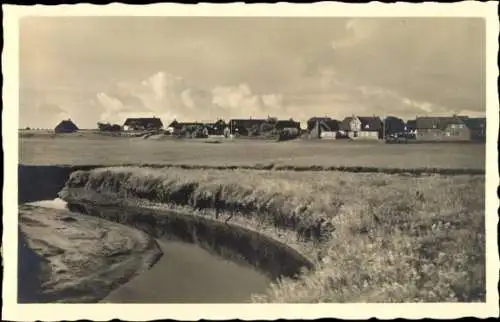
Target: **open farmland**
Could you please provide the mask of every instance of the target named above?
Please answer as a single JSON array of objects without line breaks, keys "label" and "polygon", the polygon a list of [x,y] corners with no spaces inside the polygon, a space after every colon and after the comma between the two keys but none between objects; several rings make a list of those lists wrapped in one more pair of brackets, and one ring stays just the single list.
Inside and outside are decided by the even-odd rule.
[{"label": "open farmland", "polygon": [[239,170],[187,170],[171,168],[158,169],[119,167],[74,172],[61,194],[63,199],[74,201],[93,200],[96,193],[108,200],[123,200],[127,202],[158,207],[186,207],[202,216],[211,216],[225,222],[233,214],[231,221],[270,236],[313,258],[317,270],[304,274],[298,281],[285,279],[273,285],[267,294],[255,297],[254,301],[275,302],[400,302],[485,301],[485,271],[484,176],[457,176],[449,177],[438,175],[414,177],[396,175],[331,172],[287,172]]},{"label": "open farmland", "polygon": [[147,140],[140,138],[116,138],[93,135],[82,136],[62,135],[55,138],[47,137],[20,138],[19,143],[19,156],[21,164],[74,164],[102,164],[106,165],[127,164],[171,164],[221,166],[244,166],[265,165],[303,167],[363,167],[408,169],[423,168],[471,169],[485,171],[485,144],[398,144],[368,143],[339,141],[335,142],[317,142],[296,140],[287,142],[240,140],[228,140],[221,143],[206,143],[202,140],[177,140],[173,139]]}]

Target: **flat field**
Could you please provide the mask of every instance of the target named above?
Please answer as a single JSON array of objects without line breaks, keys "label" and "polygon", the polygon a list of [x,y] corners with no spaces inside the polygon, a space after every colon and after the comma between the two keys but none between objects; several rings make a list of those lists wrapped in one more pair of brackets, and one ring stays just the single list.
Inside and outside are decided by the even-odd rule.
[{"label": "flat field", "polygon": [[247,166],[264,165],[306,167],[365,167],[411,169],[420,168],[442,168],[485,170],[485,145],[479,144],[387,144],[376,142],[323,141],[319,142],[298,140],[285,142],[242,140],[223,140],[218,143],[207,143],[203,140],[193,140],[167,139],[151,140],[139,138],[123,138],[92,135],[83,136],[63,135],[53,137],[47,135],[19,139],[19,159],[21,164],[101,164],[108,165],[145,163],[150,164],[173,164],[219,166]]}]

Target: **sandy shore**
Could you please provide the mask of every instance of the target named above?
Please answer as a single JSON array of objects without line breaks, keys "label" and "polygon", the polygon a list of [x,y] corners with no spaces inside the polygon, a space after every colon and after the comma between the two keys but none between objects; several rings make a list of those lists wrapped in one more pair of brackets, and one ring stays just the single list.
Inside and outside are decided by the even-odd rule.
[{"label": "sandy shore", "polygon": [[39,303],[49,302],[68,303],[97,302],[109,294],[112,290],[148,269],[163,255],[155,240],[148,235],[138,230],[122,225],[60,209],[55,209],[25,205],[19,205],[19,250],[18,301],[22,303],[30,302]]}]

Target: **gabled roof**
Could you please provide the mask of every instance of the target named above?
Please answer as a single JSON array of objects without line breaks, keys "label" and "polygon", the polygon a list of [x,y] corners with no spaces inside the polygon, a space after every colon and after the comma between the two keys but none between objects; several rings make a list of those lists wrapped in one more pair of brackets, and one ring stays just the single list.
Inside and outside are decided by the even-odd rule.
[{"label": "gabled roof", "polygon": [[53,129],[56,131],[75,131],[79,130],[77,126],[70,120],[63,120]]},{"label": "gabled roof", "polygon": [[382,129],[383,125],[382,120],[378,117],[372,116],[374,117],[358,117],[358,118],[361,122],[361,129],[364,130],[373,130],[373,131]]},{"label": "gabled roof", "polygon": [[400,122],[404,123],[404,120],[398,117],[392,116],[387,116],[384,121],[387,122],[393,122],[402,123]]},{"label": "gabled roof", "polygon": [[333,119],[329,117],[311,117],[307,122],[307,128],[309,131],[313,129],[316,124],[316,122],[320,122],[320,124],[324,124],[325,130],[336,131],[338,131],[340,127],[340,121]]},{"label": "gabled roof", "polygon": [[275,128],[279,129],[290,128],[300,128],[300,122],[297,122],[293,120],[278,120],[276,124],[275,123]]},{"label": "gabled roof", "polygon": [[204,125],[209,127],[222,126],[226,126],[226,122],[224,120],[220,119],[215,122],[205,123]]},{"label": "gabled roof", "polygon": [[173,128],[179,123],[178,121],[174,119],[167,127],[168,128]]},{"label": "gabled roof", "polygon": [[266,122],[266,120],[264,119],[231,119],[229,122],[229,123],[232,127],[236,127],[251,128],[255,125],[260,125]]},{"label": "gabled roof", "polygon": [[328,119],[323,119],[319,118],[313,123],[309,122],[308,127],[309,131],[313,130],[316,125],[317,124],[318,124],[321,130],[329,132],[335,132],[339,130],[340,128],[340,123],[338,120]]},{"label": "gabled roof", "polygon": [[448,125],[453,124],[464,124],[464,119],[454,116],[449,117],[417,117],[416,122],[416,128],[420,130],[431,129],[435,129],[444,130]]},{"label": "gabled roof", "polygon": [[321,123],[327,126],[329,130],[334,131],[338,131],[340,128],[340,122],[338,120],[330,119],[331,120],[322,121]]},{"label": "gabled roof", "polygon": [[312,117],[306,122],[309,123],[315,123],[317,121],[326,121],[333,120],[329,117]]}]

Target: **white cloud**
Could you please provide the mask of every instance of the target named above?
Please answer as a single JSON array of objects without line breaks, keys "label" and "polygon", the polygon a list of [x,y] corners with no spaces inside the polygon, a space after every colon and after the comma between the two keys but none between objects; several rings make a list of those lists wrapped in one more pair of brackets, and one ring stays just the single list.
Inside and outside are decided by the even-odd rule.
[{"label": "white cloud", "polygon": [[122,111],[124,109],[124,105],[123,104],[120,100],[110,96],[104,93],[98,93],[97,96],[97,100],[106,111],[110,113]]},{"label": "white cloud", "polygon": [[243,83],[233,86],[217,86],[209,90],[195,87],[182,78],[165,72],[159,72],[146,79],[137,83],[131,82],[120,82],[116,87],[114,94],[102,93],[97,94],[97,101],[102,109],[99,120],[110,122],[121,122],[124,118],[133,116],[137,117],[157,115],[168,119],[163,122],[169,122],[174,118],[186,120],[212,120],[218,118],[245,117],[262,117],[284,112],[283,96],[275,93],[255,94],[247,83]]},{"label": "white cloud", "polygon": [[413,118],[418,115],[436,114],[443,115],[457,113],[455,109],[432,102],[414,99],[392,89],[345,80],[333,67],[326,67],[319,70],[316,75],[313,82],[309,83],[309,87],[313,93],[317,88],[321,88],[322,92],[311,95],[294,96],[289,108],[298,117],[302,117],[307,118],[305,114],[328,115],[333,117],[342,118],[352,114],[363,115],[393,115],[408,119]]},{"label": "white cloud", "polygon": [[253,94],[248,84],[243,83],[236,86],[221,86],[215,87],[212,91],[213,98],[212,100],[213,104],[218,106],[227,111],[230,116],[239,117],[265,117],[269,115],[274,115],[285,112],[283,104],[283,96],[280,94],[266,93],[268,94]]}]

